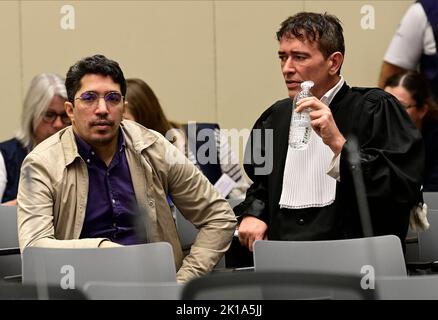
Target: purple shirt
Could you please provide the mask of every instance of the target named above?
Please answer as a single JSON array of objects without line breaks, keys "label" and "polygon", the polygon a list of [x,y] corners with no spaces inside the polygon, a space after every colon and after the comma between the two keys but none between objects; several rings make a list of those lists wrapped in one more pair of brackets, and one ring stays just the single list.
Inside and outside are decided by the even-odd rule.
[{"label": "purple shirt", "polygon": [[107,238],[114,242],[124,245],[129,245],[141,243],[135,233],[134,222],[134,217],[136,205],[136,199],[128,164],[125,152],[125,138],[119,129],[118,144],[117,151],[108,167],[93,150],[91,146],[75,134],[79,154],[87,164],[89,180],[89,188],[85,218],[80,238]]}]

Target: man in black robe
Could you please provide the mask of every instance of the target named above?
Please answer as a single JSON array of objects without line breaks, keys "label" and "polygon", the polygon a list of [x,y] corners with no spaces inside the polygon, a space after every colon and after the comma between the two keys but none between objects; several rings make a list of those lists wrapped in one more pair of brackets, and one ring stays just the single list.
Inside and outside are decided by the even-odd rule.
[{"label": "man in black robe", "polygon": [[[359,154],[374,235],[395,234],[404,242],[408,227],[410,210],[419,200],[424,152],[420,134],[404,109],[395,98],[379,89],[350,88],[340,74],[345,48],[342,28],[338,19],[332,15],[302,12],[285,20],[277,33],[281,66],[290,98],[276,102],[260,116],[254,125],[247,151],[251,159],[245,159],[245,170],[254,183],[247,192],[245,201],[235,208],[236,214],[240,216],[239,237],[241,244],[252,250],[253,242],[259,239],[282,240],[327,240],[363,237],[353,180],[349,164],[347,151],[354,137],[358,142]],[[292,100],[300,89],[300,84],[308,79],[316,83],[311,91],[314,97],[306,98],[298,102],[297,112],[310,107],[310,117],[313,130],[307,150],[293,150],[288,143],[292,108]],[[260,154],[266,159],[262,164],[259,160]],[[266,168],[273,168],[267,172]]]}]

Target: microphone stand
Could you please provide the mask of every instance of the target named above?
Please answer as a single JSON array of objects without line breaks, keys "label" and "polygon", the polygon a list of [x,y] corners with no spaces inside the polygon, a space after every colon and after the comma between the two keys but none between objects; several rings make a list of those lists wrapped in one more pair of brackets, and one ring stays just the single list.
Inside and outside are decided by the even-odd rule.
[{"label": "microphone stand", "polygon": [[359,212],[364,237],[372,237],[373,233],[371,221],[367,199],[366,195],[366,191],[363,178],[360,161],[360,155],[356,136],[353,136],[349,138],[347,158],[350,168],[353,180],[355,191]]}]

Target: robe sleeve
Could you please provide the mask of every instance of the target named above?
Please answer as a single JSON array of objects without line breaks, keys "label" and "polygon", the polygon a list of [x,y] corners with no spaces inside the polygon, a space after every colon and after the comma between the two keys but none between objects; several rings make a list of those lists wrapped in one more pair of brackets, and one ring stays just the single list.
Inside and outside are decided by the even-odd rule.
[{"label": "robe sleeve", "polygon": [[233,209],[239,221],[244,217],[250,215],[259,218],[269,225],[268,208],[268,203],[269,195],[267,178],[268,174],[264,171],[271,169],[272,163],[268,163],[272,157],[266,156],[272,152],[272,143],[266,143],[266,135],[269,131],[268,128],[272,128],[271,119],[271,115],[275,106],[272,106],[264,112],[256,122],[251,131],[249,139],[246,146],[244,161],[244,169],[248,176],[253,182],[247,191],[244,201]]},{"label": "robe sleeve", "polygon": [[[379,89],[371,89],[363,97],[363,103],[354,109],[355,120],[351,134],[355,135],[359,145],[359,154],[367,197],[371,211],[378,206],[382,205],[389,208],[410,208],[419,201],[424,165],[424,147],[420,132],[416,128],[402,105],[392,96]],[[340,168],[341,182],[344,186],[344,190],[352,185],[352,180],[347,151],[351,142],[347,136],[347,141],[342,150]]]}]

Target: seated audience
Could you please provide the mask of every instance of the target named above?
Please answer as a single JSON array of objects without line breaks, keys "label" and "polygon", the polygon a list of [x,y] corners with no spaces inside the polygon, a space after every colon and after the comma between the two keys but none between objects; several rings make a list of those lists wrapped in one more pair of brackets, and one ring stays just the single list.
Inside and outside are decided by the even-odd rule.
[{"label": "seated audience", "polygon": [[394,75],[387,79],[384,86],[385,90],[393,95],[405,106],[408,113],[418,129],[421,131],[425,145],[425,165],[423,191],[429,192],[438,191],[438,145],[437,141],[438,137],[438,107],[432,95],[429,82],[424,76],[415,71],[408,72]]},{"label": "seated audience", "polygon": [[17,193],[20,169],[24,158],[34,147],[47,138],[70,124],[70,120],[65,111],[64,106],[67,96],[64,81],[61,77],[55,74],[43,73],[34,77],[27,92],[24,103],[21,118],[21,125],[15,137],[0,144],[0,198],[2,203],[15,205]]},{"label": "seated audience", "polygon": [[[81,60],[70,67],[66,77],[67,100],[65,109],[73,125],[58,132],[32,150],[24,160],[21,171],[18,195],[18,229],[20,250],[30,246],[60,248],[96,248],[164,241],[172,245],[177,271],[177,280],[183,282],[211,271],[229,247],[236,225],[236,219],[229,205],[192,163],[161,135],[132,121],[121,121],[128,103],[124,99],[126,92],[126,81],[118,63],[101,55],[95,55]],[[167,200],[167,194],[172,194],[173,201],[182,214],[200,230],[189,254],[184,259],[176,227]]]}]

